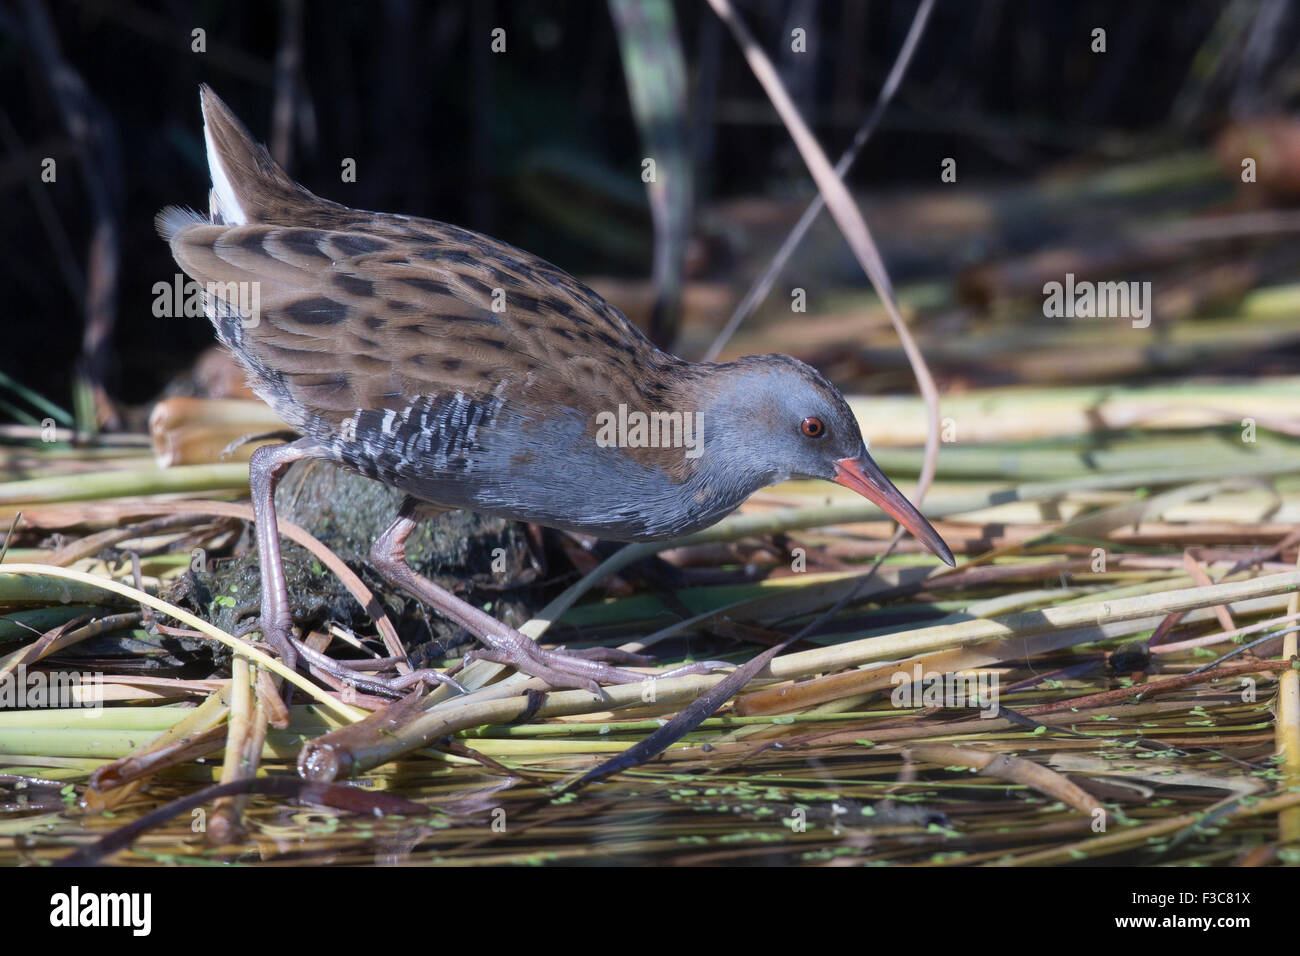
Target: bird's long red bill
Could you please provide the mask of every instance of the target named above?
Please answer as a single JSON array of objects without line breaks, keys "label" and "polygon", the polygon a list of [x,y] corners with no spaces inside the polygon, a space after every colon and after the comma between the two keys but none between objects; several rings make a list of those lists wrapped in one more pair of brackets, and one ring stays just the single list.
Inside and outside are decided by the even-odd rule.
[{"label": "bird's long red bill", "polygon": [[950,549],[932,526],[883,473],[877,464],[864,452],[857,458],[843,458],[836,463],[836,482],[866,497],[891,516],[948,565],[956,566]]}]

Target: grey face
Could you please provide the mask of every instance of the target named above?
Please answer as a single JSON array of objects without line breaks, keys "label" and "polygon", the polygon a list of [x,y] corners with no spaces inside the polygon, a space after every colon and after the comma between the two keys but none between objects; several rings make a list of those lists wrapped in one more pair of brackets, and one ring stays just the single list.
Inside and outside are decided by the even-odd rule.
[{"label": "grey face", "polygon": [[839,391],[812,368],[786,356],[763,356],[741,361],[735,375],[730,377],[724,401],[736,411],[728,420],[732,422],[733,435],[708,434],[710,442],[716,440],[749,458],[772,483],[792,477],[834,480],[837,474],[836,462],[846,458],[856,459],[864,450],[862,435],[853,413]]},{"label": "grey face", "polygon": [[[856,419],[840,393],[815,370],[787,356],[761,356],[731,364],[722,390],[721,405],[730,413],[721,420],[732,425],[708,436],[723,453],[710,464],[715,472],[726,471],[734,486],[747,478],[752,484],[750,490],[791,477],[818,478],[833,481],[866,497],[899,522],[951,567],[954,563],[951,552],[938,533],[890,481],[868,455]],[[752,470],[745,468],[746,456],[755,463]]]}]

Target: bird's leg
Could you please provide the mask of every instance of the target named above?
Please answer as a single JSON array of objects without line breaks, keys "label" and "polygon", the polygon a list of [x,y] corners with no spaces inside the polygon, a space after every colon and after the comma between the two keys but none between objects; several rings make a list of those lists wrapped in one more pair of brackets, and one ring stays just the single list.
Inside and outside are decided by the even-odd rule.
[{"label": "bird's leg", "polygon": [[296,669],[298,654],[292,643],[292,619],[286,580],[281,556],[274,500],[275,488],[289,465],[298,460],[315,456],[316,447],[306,440],[286,444],[262,446],[253,452],[249,464],[251,497],[254,511],[261,583],[260,623],[263,639],[275,649],[286,667]]},{"label": "bird's leg", "polygon": [[261,630],[264,641],[273,647],[286,667],[296,670],[299,656],[306,658],[315,666],[348,684],[363,690],[395,696],[422,680],[431,683],[447,683],[463,694],[468,692],[455,680],[434,670],[425,669],[391,679],[373,675],[360,675],[340,662],[313,650],[294,636],[290,603],[280,547],[274,497],[276,486],[290,464],[304,458],[321,457],[321,449],[308,439],[295,442],[258,448],[249,459],[250,489],[254,512],[261,581],[260,621],[255,624]]},{"label": "bird's leg", "polygon": [[[405,542],[422,518],[443,510],[409,497],[403,503],[398,517],[373,545],[370,554],[372,564],[391,584],[406,591],[466,629],[486,646],[485,650],[471,652],[470,656],[512,666],[557,688],[589,689],[601,697],[600,683],[620,684],[636,682],[664,676],[643,674],[616,668],[589,658],[541,648],[532,640],[413,571],[405,561]],[[712,662],[702,665],[687,665],[691,668],[711,668]],[[672,674],[683,673],[679,667]]]}]

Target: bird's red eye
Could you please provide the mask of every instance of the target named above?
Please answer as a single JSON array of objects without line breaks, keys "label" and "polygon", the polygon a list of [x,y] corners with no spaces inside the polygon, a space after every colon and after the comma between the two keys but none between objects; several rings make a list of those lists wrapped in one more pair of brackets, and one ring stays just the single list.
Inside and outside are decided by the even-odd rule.
[{"label": "bird's red eye", "polygon": [[825,427],[821,419],[814,417],[806,417],[801,424],[801,431],[807,437],[814,438],[821,437],[825,431]]}]

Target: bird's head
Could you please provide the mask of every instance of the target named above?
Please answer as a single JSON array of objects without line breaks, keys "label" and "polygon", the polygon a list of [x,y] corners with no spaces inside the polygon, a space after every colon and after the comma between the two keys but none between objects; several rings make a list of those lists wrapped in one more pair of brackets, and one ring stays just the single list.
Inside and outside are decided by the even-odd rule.
[{"label": "bird's head", "polygon": [[951,552],[938,533],[890,481],[870,457],[857,420],[840,391],[810,366],[784,355],[749,356],[724,365],[713,366],[710,385],[712,413],[706,411],[704,459],[701,463],[717,469],[741,468],[759,487],[792,478],[817,478],[836,482],[866,497],[885,511],[950,566],[954,564]]}]

